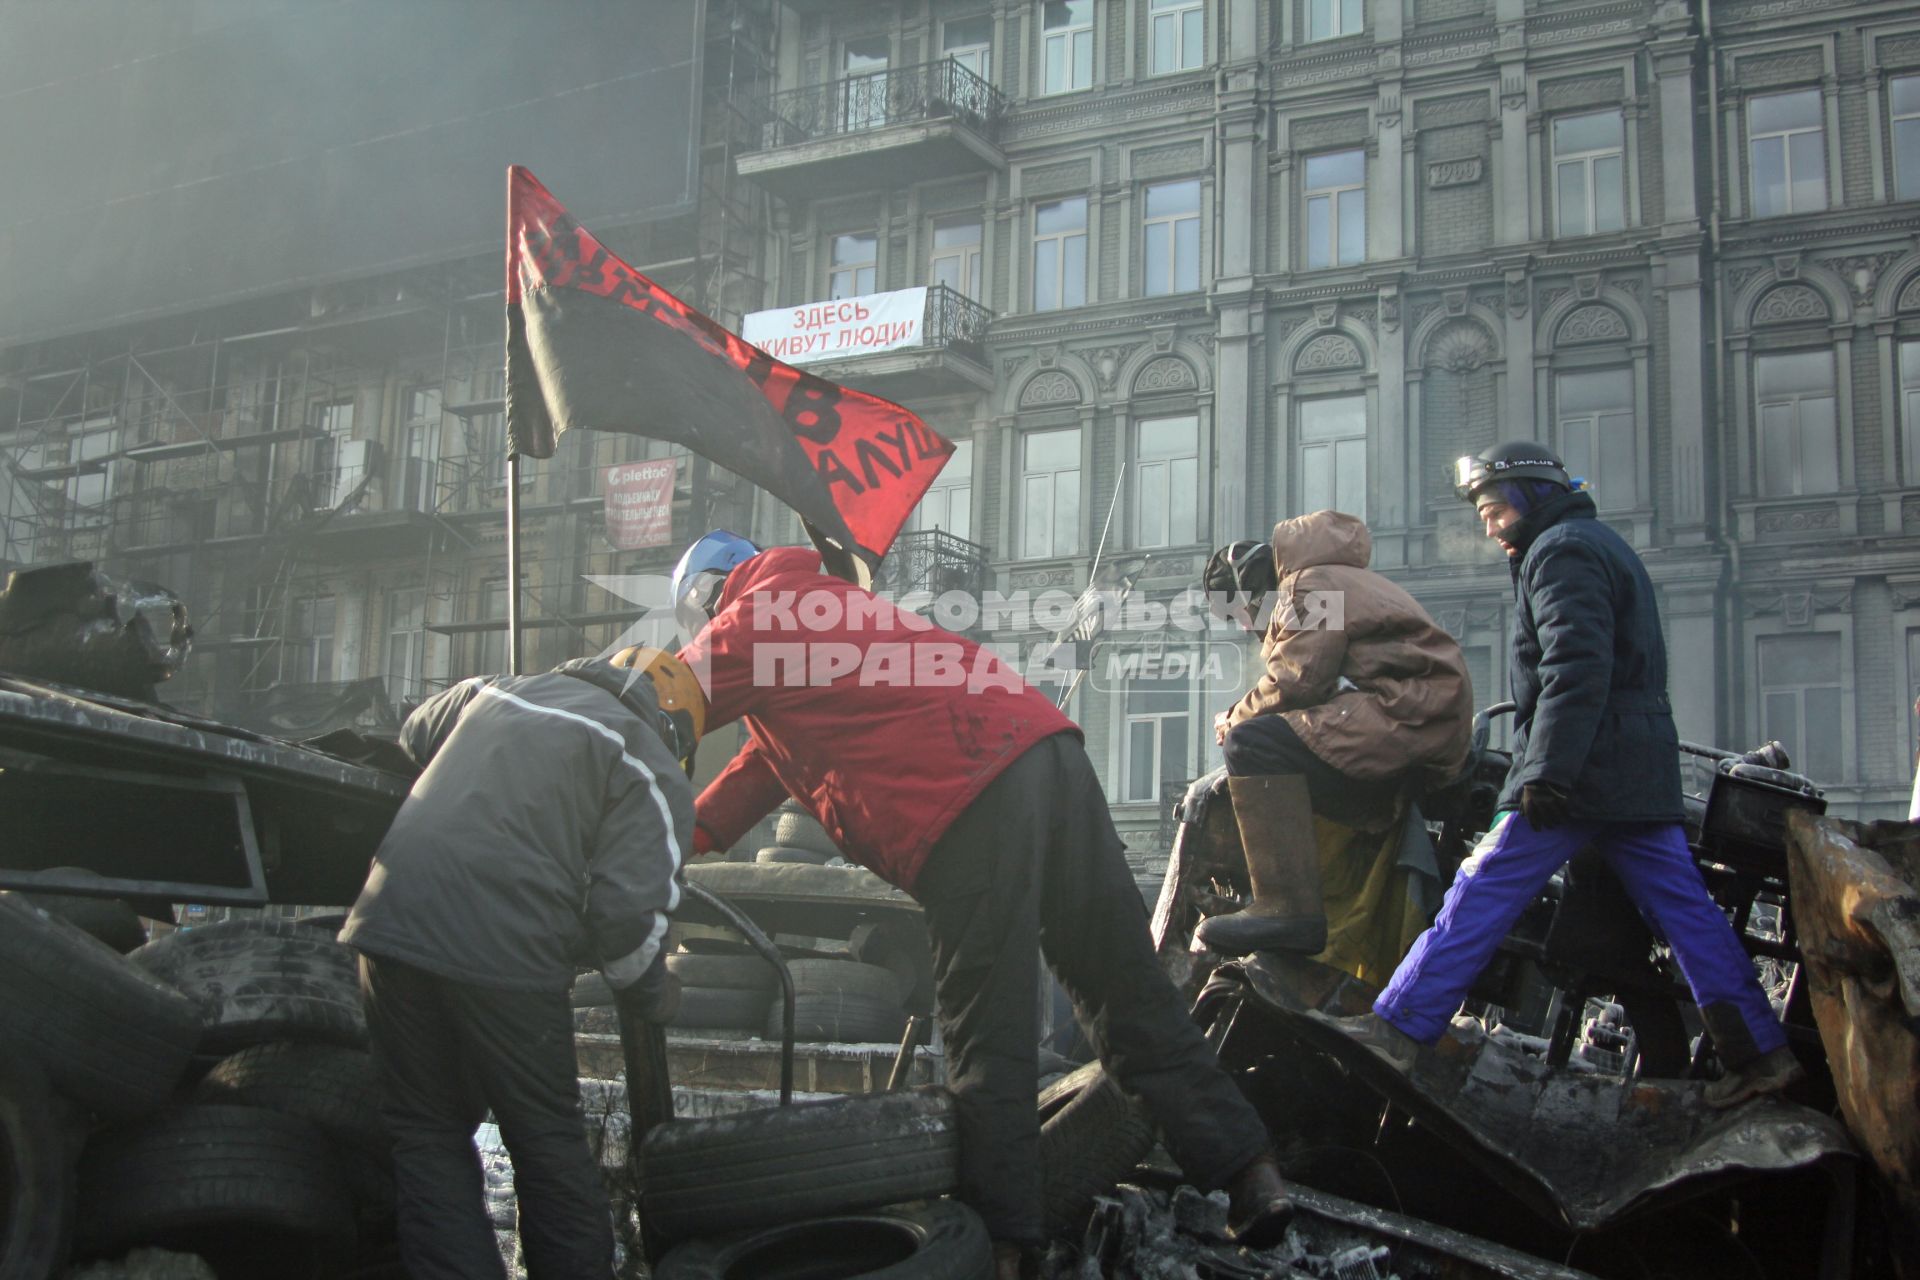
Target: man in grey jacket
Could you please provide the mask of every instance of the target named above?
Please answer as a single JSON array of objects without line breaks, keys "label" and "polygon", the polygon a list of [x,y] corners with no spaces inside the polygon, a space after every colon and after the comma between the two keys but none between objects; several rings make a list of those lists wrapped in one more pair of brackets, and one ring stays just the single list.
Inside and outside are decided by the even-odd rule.
[{"label": "man in grey jacket", "polygon": [[597,964],[631,1011],[660,1022],[670,1015],[678,990],[665,968],[662,941],[681,894],[680,873],[693,822],[692,789],[674,756],[691,751],[659,708],[653,685],[600,660],[582,659],[537,676],[471,678],[428,700],[407,719],[400,744],[424,768],[380,848],[341,939],[361,952],[362,985],[385,1119],[392,1136],[402,1261],[415,1280],[505,1276],[486,1206],[474,1132],[490,1109],[514,1164],[523,1254],[534,1278],[611,1276],[613,1241],[607,1197],[588,1149],[581,1116],[569,991],[579,963]]}]

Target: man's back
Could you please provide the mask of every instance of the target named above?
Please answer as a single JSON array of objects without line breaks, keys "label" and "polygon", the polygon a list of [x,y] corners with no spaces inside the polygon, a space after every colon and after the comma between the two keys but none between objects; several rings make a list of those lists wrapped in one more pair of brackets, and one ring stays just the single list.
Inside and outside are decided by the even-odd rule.
[{"label": "man's back", "polygon": [[[427,766],[382,844],[372,874],[342,938],[351,945],[460,981],[521,990],[565,989],[579,964],[627,954],[678,901],[677,875],[691,825],[691,789],[656,730],[608,692],[583,678],[548,673],[463,682],[418,709],[403,729],[403,746]],[[651,701],[652,688],[641,681],[633,695]]]}]

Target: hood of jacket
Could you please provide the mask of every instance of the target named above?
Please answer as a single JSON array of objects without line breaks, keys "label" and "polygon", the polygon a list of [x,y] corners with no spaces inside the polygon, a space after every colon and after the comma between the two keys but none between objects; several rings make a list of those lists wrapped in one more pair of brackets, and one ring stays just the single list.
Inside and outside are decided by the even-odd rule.
[{"label": "hood of jacket", "polygon": [[1549,528],[1567,519],[1597,519],[1597,508],[1590,494],[1576,489],[1542,503],[1506,529],[1500,540],[1516,551],[1510,559],[1510,568],[1517,581],[1521,563],[1533,543]]},{"label": "hood of jacket", "polygon": [[775,547],[754,555],[729,573],[716,608],[716,612],[741,599],[759,585],[777,574],[792,572],[811,572],[824,575],[821,558],[814,549],[803,547]]},{"label": "hood of jacket", "polygon": [[1331,510],[1323,510],[1279,522],[1273,530],[1272,545],[1277,575],[1283,578],[1307,568],[1325,565],[1341,565],[1365,569],[1371,561],[1371,535],[1364,522],[1353,515]]}]

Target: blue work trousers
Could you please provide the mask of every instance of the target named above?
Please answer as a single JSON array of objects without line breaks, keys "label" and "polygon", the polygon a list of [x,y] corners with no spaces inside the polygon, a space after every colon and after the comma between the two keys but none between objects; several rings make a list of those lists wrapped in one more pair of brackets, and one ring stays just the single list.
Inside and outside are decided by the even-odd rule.
[{"label": "blue work trousers", "polygon": [[1503,813],[1461,866],[1433,926],[1418,939],[1374,1005],[1375,1012],[1419,1042],[1432,1044],[1443,1033],[1473,982],[1528,904],[1542,891],[1555,871],[1590,843],[1605,857],[1653,930],[1668,942],[1698,1006],[1724,1004],[1737,1011],[1752,1036],[1752,1048],[1762,1054],[1785,1045],[1785,1034],[1757,980],[1754,967],[1725,916],[1709,896],[1678,823],[1623,823],[1571,821],[1545,831],[1535,829],[1520,812]]}]

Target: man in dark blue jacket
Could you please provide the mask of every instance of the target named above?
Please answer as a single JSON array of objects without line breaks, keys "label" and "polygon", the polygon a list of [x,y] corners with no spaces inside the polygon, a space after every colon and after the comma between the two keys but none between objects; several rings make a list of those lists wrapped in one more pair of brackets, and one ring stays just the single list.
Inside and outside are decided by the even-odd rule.
[{"label": "man in dark blue jacket", "polygon": [[1510,558],[1516,605],[1509,681],[1516,706],[1514,758],[1493,826],[1463,863],[1432,928],[1418,940],[1374,1005],[1375,1017],[1348,1029],[1398,1066],[1410,1065],[1415,1045],[1435,1042],[1502,938],[1559,867],[1588,844],[1601,851],[1653,928],[1666,939],[1691,988],[1726,1074],[1704,1093],[1707,1103],[1721,1108],[1785,1088],[1801,1074],[1744,949],[1707,891],[1685,841],[1676,731],[1666,695],[1666,657],[1653,586],[1637,554],[1597,518],[1592,497],[1575,489],[1560,460],[1539,444],[1516,441],[1459,461],[1455,487]]}]

